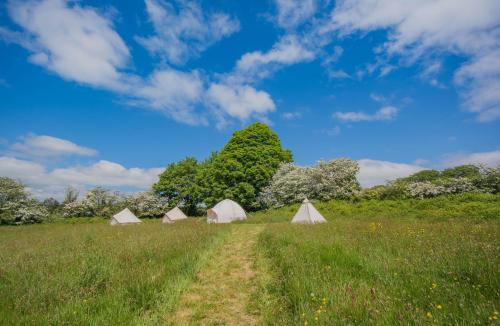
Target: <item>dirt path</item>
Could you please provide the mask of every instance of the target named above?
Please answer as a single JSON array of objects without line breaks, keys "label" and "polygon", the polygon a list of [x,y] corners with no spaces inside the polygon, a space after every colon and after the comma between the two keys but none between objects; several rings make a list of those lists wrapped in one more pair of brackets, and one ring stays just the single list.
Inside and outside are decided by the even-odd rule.
[{"label": "dirt path", "polygon": [[254,270],[255,251],[258,235],[262,230],[264,226],[256,225],[234,225],[230,235],[223,245],[216,250],[213,256],[207,264],[198,274],[192,285],[181,297],[177,311],[172,318],[168,320],[167,324],[174,325],[258,325],[260,320],[258,310],[251,307],[251,296],[257,290],[256,277],[258,271]]}]

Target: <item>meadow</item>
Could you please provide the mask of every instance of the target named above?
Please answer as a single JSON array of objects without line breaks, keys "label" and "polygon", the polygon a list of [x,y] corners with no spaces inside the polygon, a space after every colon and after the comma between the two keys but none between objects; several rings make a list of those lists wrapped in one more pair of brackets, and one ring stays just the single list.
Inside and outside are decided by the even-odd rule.
[{"label": "meadow", "polygon": [[140,225],[110,227],[103,218],[54,219],[48,224],[0,227],[0,325],[68,324],[72,325],[175,324],[178,317],[190,324],[232,324],[244,315],[249,324],[282,325],[391,325],[395,324],[480,325],[497,324],[500,317],[500,195],[464,194],[420,200],[363,200],[314,202],[329,223],[319,225],[290,225],[290,220],[298,208],[298,204],[252,213],[248,220],[228,225],[207,225],[204,218],[187,220],[163,226],[159,220],[147,220]]},{"label": "meadow", "polygon": [[216,247],[228,233],[225,226],[209,226],[199,221],[185,221],[167,227],[156,221],[133,226],[113,227],[103,223],[81,224],[51,224],[0,228],[0,325],[42,325],[46,324],[91,325],[157,324],[174,309],[180,293],[209,255],[211,249]]},{"label": "meadow", "polygon": [[319,324],[324,325],[392,325],[396,324],[415,325],[429,324],[450,325],[486,325],[499,321],[500,295],[500,208],[498,196],[469,195],[468,201],[456,196],[417,201],[364,201],[352,204],[336,201],[317,203],[317,207],[330,222],[323,225],[292,225],[278,221],[289,220],[297,207],[286,207],[256,214],[252,217],[258,222],[266,220],[266,216],[278,223],[269,224],[260,235],[258,250],[268,262],[270,276],[260,289],[264,303],[260,305],[266,324],[295,325]]}]

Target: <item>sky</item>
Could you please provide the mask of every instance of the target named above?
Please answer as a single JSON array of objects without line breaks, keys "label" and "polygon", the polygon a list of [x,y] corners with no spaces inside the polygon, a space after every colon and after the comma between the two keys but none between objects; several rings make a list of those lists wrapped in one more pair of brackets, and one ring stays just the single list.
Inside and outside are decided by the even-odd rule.
[{"label": "sky", "polygon": [[166,0],[124,1],[8,0],[0,3],[0,175],[20,179],[37,198],[62,197],[66,186],[71,185],[83,191],[96,186],[126,192],[144,191],[150,188],[166,165],[189,156],[202,160],[225,144],[233,132],[257,121],[266,122],[277,132],[285,148],[292,150],[295,163],[309,166],[320,160],[348,157],[358,161],[360,168],[359,180],[365,188],[428,168],[441,169],[461,164],[478,163],[495,166],[500,163],[500,0],[354,0],[332,1],[311,0],[213,1]]}]

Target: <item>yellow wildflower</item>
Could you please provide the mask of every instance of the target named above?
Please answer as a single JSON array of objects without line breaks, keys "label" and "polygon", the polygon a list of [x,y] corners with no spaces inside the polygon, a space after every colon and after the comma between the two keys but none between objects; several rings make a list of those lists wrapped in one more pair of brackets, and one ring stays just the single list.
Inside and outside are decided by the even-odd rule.
[{"label": "yellow wildflower", "polygon": [[439,304],[435,307],[438,309],[442,309],[442,305],[439,305]]},{"label": "yellow wildflower", "polygon": [[427,312],[426,316],[429,318],[432,318],[432,316],[431,312]]},{"label": "yellow wildflower", "polygon": [[498,318],[497,315],[494,315],[492,318],[495,320],[499,319]]}]

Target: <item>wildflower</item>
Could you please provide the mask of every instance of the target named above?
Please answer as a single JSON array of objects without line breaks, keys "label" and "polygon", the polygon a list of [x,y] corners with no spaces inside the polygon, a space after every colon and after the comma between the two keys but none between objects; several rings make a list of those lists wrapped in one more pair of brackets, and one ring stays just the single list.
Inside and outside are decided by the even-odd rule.
[{"label": "wildflower", "polygon": [[437,284],[436,283],[432,283],[432,285],[431,289],[435,289],[437,286]]},{"label": "wildflower", "polygon": [[497,315],[494,315],[492,316],[493,320],[497,320],[498,319]]},{"label": "wildflower", "polygon": [[317,321],[318,321],[318,317],[313,318]]},{"label": "wildflower", "polygon": [[436,306],[437,309],[442,309],[442,305],[439,304],[437,305]]},{"label": "wildflower", "polygon": [[304,321],[304,324],[305,326],[309,324],[308,323],[307,321]]},{"label": "wildflower", "polygon": [[496,311],[494,311],[494,315],[498,315],[499,313]]}]

